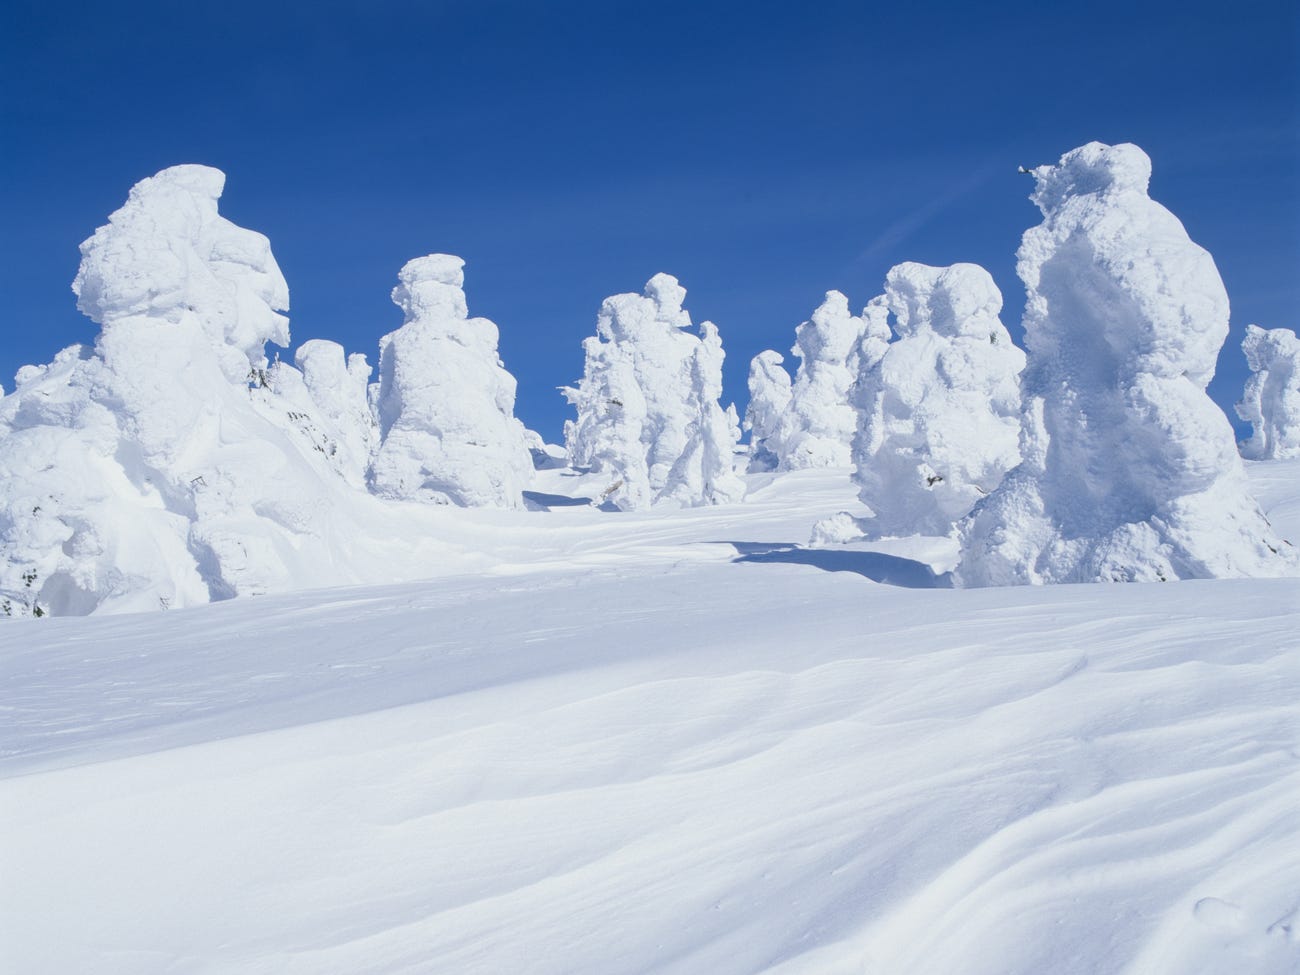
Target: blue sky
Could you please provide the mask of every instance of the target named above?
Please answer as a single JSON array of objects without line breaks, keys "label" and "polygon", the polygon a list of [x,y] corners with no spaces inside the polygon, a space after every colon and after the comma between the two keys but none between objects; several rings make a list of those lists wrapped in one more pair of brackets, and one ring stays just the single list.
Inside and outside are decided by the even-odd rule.
[{"label": "blue sky", "polygon": [[0,383],[11,390],[14,370],[95,335],[69,293],[81,242],[122,202],[132,183],[176,162],[204,162],[228,172],[223,214],[268,236],[291,287],[293,341],[330,337],[375,359],[379,336],[401,323],[387,296],[405,260],[439,250],[465,257],[470,311],[498,322],[503,360],[519,381],[518,415],[553,441],[569,411],[554,387],[577,379],[600,301],[666,270],[683,280],[694,319],[716,321],[728,352],[726,397],[744,403],[748,358],[767,347],[788,350],[795,327],[835,287],[858,308],[879,291],[888,267],[903,260],[983,263],[1007,296],[1003,319],[1017,333],[1024,298],[1013,265],[1020,233],[1038,220],[1018,165],[1039,165],[1088,140],[1138,142],[1154,159],[1153,192],[1214,255],[1233,301],[1233,330],[1210,392],[1228,408],[1246,377],[1239,345],[1246,324],[1300,326],[1300,28],[1294,3],[889,3],[367,3],[76,4],[6,0],[0,6],[0,298],[3,302]]}]

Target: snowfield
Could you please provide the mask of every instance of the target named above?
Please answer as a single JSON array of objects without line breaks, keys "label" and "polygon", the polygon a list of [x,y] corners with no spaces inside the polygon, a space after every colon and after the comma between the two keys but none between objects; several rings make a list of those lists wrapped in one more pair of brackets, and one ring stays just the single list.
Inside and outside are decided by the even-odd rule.
[{"label": "snowfield", "polygon": [[[0,622],[0,969],[17,973],[759,973],[1295,973],[1300,956],[1300,579],[947,589],[956,549],[949,541],[915,539],[810,549],[813,524],[837,511],[863,512],[844,469],[749,476],[745,504],[618,513],[571,503],[599,484],[555,469],[539,473],[527,510],[447,510],[447,552],[427,581],[256,597],[163,613]],[[1300,538],[1300,460],[1248,464],[1252,487],[1279,535]]]}]

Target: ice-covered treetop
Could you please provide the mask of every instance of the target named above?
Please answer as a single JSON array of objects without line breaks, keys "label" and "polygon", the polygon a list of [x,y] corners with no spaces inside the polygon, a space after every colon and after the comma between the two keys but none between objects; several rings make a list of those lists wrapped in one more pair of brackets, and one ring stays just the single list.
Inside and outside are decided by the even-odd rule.
[{"label": "ice-covered treetop", "polygon": [[946,267],[934,267],[908,261],[889,270],[886,282],[889,305],[896,317],[895,331],[900,338],[915,334],[924,326],[944,336],[972,335],[987,336],[990,322],[996,322],[1002,307],[1002,296],[989,273],[977,264],[961,263]]},{"label": "ice-covered treetop", "polygon": [[[1087,360],[1098,369],[1168,378],[1186,377],[1203,389],[1213,376],[1218,354],[1228,333],[1229,301],[1210,253],[1191,241],[1179,219],[1146,194],[1152,167],[1148,155],[1134,145],[1108,146],[1093,142],[1064,154],[1057,165],[1036,168],[1037,189],[1031,198],[1043,212],[1044,222],[1025,233],[1018,254],[1018,272],[1031,294],[1025,317],[1026,341],[1042,362]],[[1075,296],[1087,294],[1086,308],[1070,305]]]},{"label": "ice-covered treetop", "polygon": [[1140,147],[1128,143],[1111,146],[1098,142],[1091,142],[1065,154],[1056,166],[1046,165],[1037,167],[1032,171],[1038,183],[1031,199],[1046,216],[1070,198],[1091,194],[1130,191],[1147,194],[1152,168],[1150,159]]},{"label": "ice-covered treetop", "polygon": [[432,254],[407,261],[399,273],[399,283],[392,291],[391,298],[403,311],[408,322],[429,318],[467,318],[468,312],[464,290],[464,260],[456,256],[445,254]]},{"label": "ice-covered treetop", "polygon": [[603,302],[598,319],[598,331],[606,340],[618,341],[630,339],[636,341],[645,338],[647,331],[654,332],[665,328],[688,328],[691,324],[690,315],[682,307],[687,292],[674,276],[662,272],[654,275],[646,284],[642,296],[630,293],[611,296]]},{"label": "ice-covered treetop", "polygon": [[808,359],[826,360],[841,364],[848,358],[853,346],[862,337],[861,323],[852,317],[847,298],[842,292],[832,290],[826,292],[823,301],[813,313],[809,322],[805,322],[796,328],[796,342],[791,351],[795,355]]},{"label": "ice-covered treetop", "polygon": [[278,313],[289,308],[289,289],[264,235],[237,226],[219,215],[217,204],[226,182],[223,172],[200,164],[171,167],[134,185],[124,206],[110,215],[109,222],[81,244],[82,261],[72,287],[78,298],[78,309],[102,326],[135,316],[178,322],[193,314],[215,346],[239,349],[253,364],[263,361],[265,342],[289,346],[288,317]]},{"label": "ice-covered treetop", "polygon": [[1285,328],[1265,329],[1251,323],[1247,328],[1242,347],[1250,368],[1254,372],[1266,371],[1272,369],[1281,362],[1300,362],[1300,340],[1295,332]]}]

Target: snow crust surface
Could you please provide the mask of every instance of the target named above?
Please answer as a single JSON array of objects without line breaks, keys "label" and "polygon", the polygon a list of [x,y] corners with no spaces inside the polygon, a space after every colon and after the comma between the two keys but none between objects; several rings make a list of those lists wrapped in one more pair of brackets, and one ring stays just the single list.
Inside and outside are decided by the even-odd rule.
[{"label": "snow crust surface", "polygon": [[[6,711],[0,742],[0,956],[21,973],[340,973],[459,972],[951,975],[1293,973],[1300,964],[1300,654],[1300,581],[1226,580],[1155,586],[949,590],[903,542],[816,553],[794,545],[828,509],[862,513],[846,470],[751,476],[746,504],[614,514],[559,502],[563,487],[585,493],[600,477],[538,472],[553,507],[547,515],[486,509],[455,512],[493,559],[424,583],[267,596],[170,613],[0,623]],[[1300,530],[1295,461],[1252,464],[1249,472],[1280,531]]]},{"label": "snow crust surface", "polygon": [[1205,392],[1228,329],[1228,298],[1211,256],[1189,239],[1179,220],[1147,195],[1151,161],[1137,146],[1090,144],[1063,155],[1058,165],[1035,169],[1037,188],[1033,196],[1045,219],[1023,236],[1017,268],[1027,288],[1025,402],[1021,433],[1023,462],[977,507],[964,526],[964,555],[955,577],[965,586],[1287,575],[1300,571],[1294,549],[1274,534],[1251,497],[1229,422]]},{"label": "snow crust surface", "polygon": [[1242,347],[1251,370],[1242,399],[1236,406],[1238,417],[1252,424],[1252,436],[1240,446],[1243,456],[1256,460],[1300,457],[1300,340],[1292,330],[1280,329],[1265,330],[1250,324]]}]

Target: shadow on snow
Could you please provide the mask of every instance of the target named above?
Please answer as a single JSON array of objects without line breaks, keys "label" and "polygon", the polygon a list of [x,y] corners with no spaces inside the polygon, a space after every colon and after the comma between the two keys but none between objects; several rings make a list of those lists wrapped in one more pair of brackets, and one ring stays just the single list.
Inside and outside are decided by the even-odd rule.
[{"label": "shadow on snow", "polygon": [[925,563],[883,553],[826,549],[809,549],[790,543],[753,543],[728,541],[721,543],[733,546],[738,553],[735,563],[774,563],[812,566],[828,572],[852,572],[878,583],[907,588],[951,588],[951,579],[949,573],[937,574]]}]

